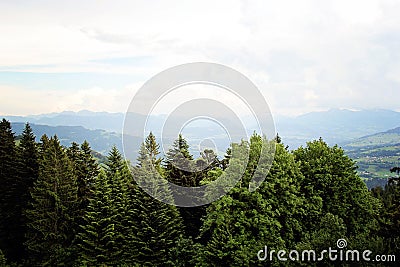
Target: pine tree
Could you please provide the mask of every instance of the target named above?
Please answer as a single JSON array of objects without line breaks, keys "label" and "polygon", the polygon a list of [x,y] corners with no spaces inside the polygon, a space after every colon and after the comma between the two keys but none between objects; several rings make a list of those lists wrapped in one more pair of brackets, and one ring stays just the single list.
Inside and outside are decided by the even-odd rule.
[{"label": "pine tree", "polygon": [[84,141],[81,145],[81,154],[80,152],[81,160],[81,172],[83,175],[79,178],[78,176],[79,195],[85,207],[88,203],[88,199],[90,196],[91,190],[91,186],[94,182],[95,177],[99,174],[99,168],[98,164],[92,154],[91,148],[88,142]]},{"label": "pine tree", "polygon": [[224,171],[229,165],[229,163],[231,156],[232,150],[230,146],[226,151],[226,152],[223,159],[221,161],[221,167]]},{"label": "pine tree", "polygon": [[[132,254],[132,241],[133,217],[130,216],[129,209],[129,197],[128,186],[132,181],[131,174],[127,162],[124,161],[119,151],[114,146],[107,157],[106,168],[96,179],[93,198],[89,202],[88,210],[84,218],[85,222],[81,226],[78,243],[81,248],[88,246],[82,250],[81,260],[89,264],[99,265],[103,264],[118,265],[124,264],[133,265]],[[97,245],[100,249],[95,249]]]},{"label": "pine tree", "polygon": [[[81,252],[81,263],[92,265],[126,265],[131,266],[137,264],[143,265],[148,264],[162,266],[169,260],[168,256],[178,239],[181,227],[179,215],[175,207],[164,204],[150,196],[135,184],[132,179],[130,170],[117,150],[113,149],[109,155],[107,164],[107,172],[101,172],[96,179],[94,194],[89,203],[88,210],[84,217],[85,223],[81,226],[81,230],[78,236],[78,241]],[[135,172],[137,180],[143,182],[140,186],[145,186],[155,194],[159,194],[160,197],[171,197],[166,180],[162,184],[154,183],[149,167],[154,171],[154,167],[151,161],[143,143],[141,153],[145,158]]]},{"label": "pine tree", "polygon": [[42,158],[47,148],[48,149],[50,145],[50,140],[46,134],[45,134],[41,136],[39,145],[38,150],[39,148],[39,159]]},{"label": "pine tree", "polygon": [[92,192],[91,187],[93,186],[95,177],[97,176],[99,169],[98,165],[91,153],[91,149],[89,143],[85,140],[80,147],[77,143],[73,142],[67,151],[68,156],[72,162],[77,179],[78,187],[78,202],[80,203],[79,208],[80,212],[78,213],[83,216],[84,213],[89,201],[90,196]]},{"label": "pine tree", "polygon": [[21,241],[19,233],[21,224],[21,206],[20,195],[25,193],[21,191],[21,183],[18,174],[18,168],[14,134],[12,131],[10,122],[4,119],[0,123],[0,181],[1,185],[0,190],[0,246],[8,260],[14,261],[20,257],[19,252],[20,246],[17,242]]},{"label": "pine tree", "polygon": [[122,156],[116,147],[117,146],[113,146],[107,157],[106,168],[106,172],[108,176],[112,177],[117,171],[121,171],[125,164],[125,163]]},{"label": "pine tree", "polygon": [[2,251],[0,249],[0,267],[5,267],[7,266],[6,262],[7,262],[5,257]]},{"label": "pine tree", "polygon": [[42,140],[41,157],[39,163],[39,177],[35,183],[31,194],[32,200],[26,213],[28,222],[28,231],[26,245],[30,253],[30,264],[49,266],[63,264],[67,264],[72,261],[73,256],[71,247],[75,234],[76,227],[74,223],[76,219],[77,197],[77,192],[78,188],[71,161],[67,156],[65,149],[61,146],[57,137],[49,138],[43,135]]},{"label": "pine tree", "polygon": [[127,191],[128,183],[132,180],[130,172],[128,166],[128,162],[125,161],[120,153],[114,145],[111,150],[107,158],[106,167],[106,173],[109,185],[111,190],[110,194],[111,200],[110,204],[114,212],[115,216],[115,221],[114,226],[116,245],[119,249],[117,250],[122,254],[120,255],[124,254],[125,248],[127,247],[126,232],[125,234],[126,229],[130,227],[125,220],[127,205]]},{"label": "pine tree", "polygon": [[18,170],[18,174],[20,181],[20,198],[21,208],[18,212],[20,215],[20,222],[17,240],[16,241],[19,245],[18,249],[19,253],[19,259],[26,258],[25,251],[24,253],[25,247],[22,245],[25,241],[25,236],[27,233],[27,222],[25,214],[25,211],[28,207],[28,205],[31,201],[31,193],[34,183],[37,179],[39,170],[38,155],[38,150],[37,145],[35,141],[35,136],[29,124],[27,123],[22,133],[19,145],[17,148],[18,162],[19,163]]},{"label": "pine tree", "polygon": [[[164,164],[165,174],[168,181],[179,186],[188,187],[193,187],[200,186],[201,180],[204,179],[204,175],[199,175],[196,169],[192,156],[189,151],[189,145],[180,133],[177,140],[175,140],[172,146],[167,153]],[[182,217],[184,223],[187,236],[193,238],[197,237],[201,224],[201,219],[205,213],[205,206],[199,206],[195,207],[179,207],[178,209]],[[183,195],[179,195],[180,193],[176,192],[175,199],[186,197]],[[193,205],[197,203],[185,203],[188,205]],[[199,196],[200,198],[204,196]]]},{"label": "pine tree", "polygon": [[77,241],[80,253],[79,258],[81,264],[85,264],[90,266],[115,265],[119,260],[119,253],[115,250],[116,244],[115,232],[116,214],[112,206],[111,191],[110,185],[108,183],[108,179],[104,171],[100,171],[99,175],[96,177],[95,181],[93,197],[90,199],[87,211],[84,217],[84,224],[82,225],[78,235],[78,241]]},{"label": "pine tree", "polygon": [[[135,218],[136,228],[136,237],[134,241],[136,249],[136,254],[135,261],[141,265],[164,266],[170,260],[174,261],[170,257],[180,238],[180,232],[182,229],[181,219],[176,207],[161,202],[157,199],[171,199],[172,197],[166,180],[158,174],[156,168],[153,164],[157,164],[158,160],[151,156],[158,154],[158,149],[152,152],[147,150],[146,144],[142,144],[139,160],[139,167],[135,169],[134,176],[140,187],[134,185],[132,189],[134,193],[131,209],[133,218]],[[152,196],[145,192],[150,190]],[[141,188],[146,188],[145,191]],[[153,196],[157,197],[156,200]]]},{"label": "pine tree", "polygon": [[130,236],[133,227],[132,220],[128,213],[128,183],[131,182],[131,174],[125,161],[122,169],[116,172],[111,179],[108,180],[110,184],[111,190],[111,206],[114,213],[115,219],[114,225],[115,251],[115,255],[121,258],[121,263],[128,264],[130,263],[132,256],[127,254],[126,252],[131,250],[130,245],[131,247],[128,236]]},{"label": "pine tree", "polygon": [[[99,174],[95,179],[92,196],[89,200],[88,207],[81,224],[77,242],[80,249],[80,263],[97,266],[106,265],[118,266],[121,265],[126,265],[130,266],[134,264],[132,251],[133,247],[132,243],[134,226],[133,221],[135,218],[131,216],[129,206],[131,199],[127,188],[132,181],[131,173],[127,164],[124,160],[117,148],[113,147],[108,155],[105,170],[101,170]],[[93,173],[93,165],[88,164],[89,173]],[[87,156],[90,150],[82,146],[82,151],[86,151]]]},{"label": "pine tree", "polygon": [[384,246],[385,248],[384,253],[389,254],[393,254],[398,255],[400,252],[400,183],[398,179],[398,172],[400,168],[394,167],[389,170],[392,172],[397,172],[397,177],[389,178],[388,183],[383,190],[381,187],[373,188],[372,191],[373,196],[379,200],[382,204],[382,208],[380,214],[379,221],[380,227],[379,232],[379,236],[384,237]]},{"label": "pine tree", "polygon": [[215,153],[212,149],[205,149],[204,151],[200,153],[201,155],[201,159],[205,162],[207,167],[206,170],[209,170],[215,168],[220,167],[220,162],[217,155]]},{"label": "pine tree", "polygon": [[173,146],[168,150],[164,164],[166,170],[166,174],[168,181],[180,186],[192,187],[193,186],[198,186],[199,181],[194,180],[193,174],[194,170],[192,163],[193,157],[189,151],[189,146],[187,142],[180,133],[178,139],[174,141]]},{"label": "pine tree", "polygon": [[36,138],[28,122],[23,130],[18,149],[18,155],[20,163],[21,163],[20,172],[24,184],[27,189],[32,188],[35,181],[37,180],[39,168],[38,159],[38,151],[37,144],[35,141]]},{"label": "pine tree", "polygon": [[148,156],[153,166],[159,171],[160,169],[161,162],[161,158],[158,158],[159,154],[160,154],[159,150],[160,146],[157,142],[155,137],[151,131],[147,137],[146,137],[144,145]]}]

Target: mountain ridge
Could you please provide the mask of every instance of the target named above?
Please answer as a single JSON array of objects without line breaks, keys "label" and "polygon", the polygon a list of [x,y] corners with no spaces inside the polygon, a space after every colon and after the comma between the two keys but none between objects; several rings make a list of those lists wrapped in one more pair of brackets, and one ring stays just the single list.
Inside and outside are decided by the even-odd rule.
[{"label": "mountain ridge", "polygon": [[[308,141],[317,139],[321,137],[330,145],[338,144],[343,146],[347,146],[359,138],[380,133],[389,129],[393,131],[400,126],[400,112],[382,109],[364,110],[357,111],[345,109],[331,109],[327,111],[311,112],[294,117],[275,116],[275,126],[276,130],[290,149],[295,149],[300,146],[304,146]],[[110,132],[111,136],[121,136],[125,114],[121,113],[95,112],[87,110],[83,110],[78,112],[68,111],[28,116],[3,116],[7,119],[14,123],[18,122],[22,123],[29,122],[32,124],[56,127],[69,126],[81,126],[89,130],[96,131],[101,130]],[[225,136],[215,136],[215,129],[208,127],[187,127],[184,132],[191,139],[196,139],[196,143],[200,137],[208,136],[215,139],[217,148],[221,151],[225,151],[226,147]],[[152,115],[150,122],[147,126],[156,136],[160,138],[162,128],[166,115]],[[132,115],[139,120],[144,120],[146,115],[134,114]],[[252,133],[256,126],[254,125],[247,126],[248,133]],[[53,132],[58,132],[54,129],[47,129]],[[100,151],[104,151],[104,147],[100,147]],[[134,138],[143,138],[141,135]],[[101,136],[101,131],[96,133]],[[106,137],[109,133],[103,133]]]},{"label": "mountain ridge", "polygon": [[[61,144],[65,146],[69,146],[72,142],[83,143],[86,139],[90,144],[92,149],[104,155],[107,154],[111,147],[115,145],[122,152],[121,134],[113,132],[109,132],[105,130],[98,129],[94,130],[87,129],[82,126],[58,126],[40,125],[29,122],[30,125],[36,137],[36,141],[39,141],[42,135],[47,134],[45,135],[52,136],[56,135],[59,139]],[[11,122],[12,129],[17,137],[21,134],[25,126],[25,122]]]}]

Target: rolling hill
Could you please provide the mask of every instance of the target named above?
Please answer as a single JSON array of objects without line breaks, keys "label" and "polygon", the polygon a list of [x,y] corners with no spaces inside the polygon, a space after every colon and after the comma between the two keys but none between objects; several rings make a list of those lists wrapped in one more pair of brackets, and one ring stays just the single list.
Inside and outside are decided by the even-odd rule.
[{"label": "rolling hill", "polygon": [[[279,116],[275,117],[276,130],[282,138],[283,142],[293,149],[303,145],[307,142],[321,137],[331,145],[337,144],[341,145],[349,156],[357,161],[360,175],[368,181],[375,180],[381,178],[385,179],[391,175],[389,169],[398,164],[400,155],[400,116],[400,112],[385,110],[368,110],[356,111],[333,109],[323,112],[313,112],[295,117],[285,117]],[[27,116],[3,116],[12,122],[14,131],[19,135],[22,131],[25,122],[29,121],[35,133],[39,139],[42,134],[52,135],[56,134],[64,145],[68,145],[73,141],[80,143],[86,140],[90,143],[93,149],[105,155],[114,144],[122,151],[122,128],[124,117],[123,113],[94,112],[88,111],[73,112],[65,111],[66,112]],[[212,139],[221,156],[229,145],[228,140],[221,130],[211,127],[205,127],[201,123],[184,128],[184,134],[192,148],[191,152],[198,157],[198,146],[202,139]],[[131,160],[135,160],[142,137],[138,136],[127,136],[127,140],[134,148],[126,153]],[[154,132],[159,139],[163,123],[166,117],[165,115],[151,116],[149,129],[159,129]],[[144,120],[144,115],[134,114],[138,120]],[[174,137],[168,137],[163,140],[173,141]],[[251,124],[248,133],[253,131]]]},{"label": "rolling hill", "polygon": [[[58,126],[38,125],[34,123],[30,123],[34,133],[36,136],[36,140],[39,141],[41,136],[45,134],[49,136],[57,135],[59,139],[61,144],[65,146],[69,146],[73,142],[81,143],[87,140],[90,144],[92,149],[104,155],[106,155],[112,146],[115,145],[122,152],[122,143],[121,134],[98,129],[99,130],[90,130],[85,128],[81,126]],[[21,134],[25,126],[25,123],[19,122],[12,122],[12,128],[16,135],[17,136]],[[139,138],[129,137],[133,142],[140,143]]]},{"label": "rolling hill", "polygon": [[308,141],[321,137],[331,145],[347,143],[364,136],[370,135],[400,126],[400,112],[380,109],[355,111],[338,109],[331,109],[331,110],[320,112],[312,112],[292,118],[284,117],[276,117],[276,129],[283,138],[284,142],[288,144],[292,149],[304,144]]},{"label": "rolling hill", "polygon": [[355,160],[356,160],[359,167],[358,171],[361,177],[366,179],[367,183],[370,183],[371,187],[376,184],[383,185],[389,177],[394,175],[389,171],[391,167],[399,166],[400,162],[400,127],[398,127],[387,131],[365,136],[344,144],[343,147],[348,155]]},{"label": "rolling hill", "polygon": [[[339,144],[351,141],[361,137],[385,131],[400,126],[400,112],[379,109],[369,110],[354,111],[342,109],[331,109],[331,110],[320,112],[313,112],[294,117],[274,116],[276,130],[290,148],[294,149],[304,144],[308,141],[321,137],[330,144]],[[61,126],[81,126],[87,129],[94,130],[100,129],[121,134],[123,125],[124,113],[93,112],[85,111],[74,112],[68,111],[56,113],[26,116],[0,116],[8,119],[13,122],[29,122],[38,125]],[[161,128],[166,116],[164,115],[152,115],[150,121],[149,129],[154,130],[157,137],[159,134],[155,129]],[[194,136],[199,133],[202,136],[208,135],[213,138],[213,129],[206,127],[200,129],[193,127],[193,129],[187,129],[187,135]],[[257,125],[248,124],[248,132],[253,132]],[[224,150],[226,144],[220,140],[216,142],[221,141],[221,145],[217,144],[218,148]],[[146,116],[135,114],[138,120],[143,120]],[[244,118],[245,122],[251,120],[248,118]]]}]

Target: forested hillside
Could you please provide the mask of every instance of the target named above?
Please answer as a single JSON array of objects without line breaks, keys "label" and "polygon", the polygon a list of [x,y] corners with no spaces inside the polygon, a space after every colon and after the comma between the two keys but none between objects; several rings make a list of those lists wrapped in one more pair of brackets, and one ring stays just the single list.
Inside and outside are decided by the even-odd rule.
[{"label": "forested hillside", "polygon": [[[91,143],[93,149],[101,153],[106,154],[111,147],[115,145],[120,149],[122,149],[121,134],[98,129],[96,130],[90,130],[85,128],[81,126],[54,126],[35,124],[30,123],[31,127],[37,136],[37,141],[39,141],[40,137],[45,134],[48,135],[57,135],[59,140],[62,145],[67,146],[73,142],[77,142],[81,143],[85,141],[85,140]],[[12,122],[12,127],[18,141],[25,127],[25,123],[17,122]],[[139,138],[131,137],[133,142],[140,143]]]},{"label": "forested hillside", "polygon": [[[298,262],[260,261],[256,253],[266,246],[274,250],[313,249],[320,251],[335,246],[339,237],[348,241],[347,249],[370,250],[375,254],[400,256],[400,185],[395,179],[386,187],[369,191],[357,173],[355,163],[337,146],[329,146],[321,139],[310,142],[305,146],[290,152],[279,138],[268,140],[256,134],[238,144],[232,144],[223,158],[219,158],[212,150],[205,150],[198,159],[190,154],[188,142],[180,135],[164,158],[160,158],[159,145],[151,132],[141,146],[137,162],[127,162],[115,146],[111,149],[104,164],[99,164],[92,155],[89,142],[84,141],[80,144],[73,142],[67,146],[61,145],[58,137],[42,135],[38,143],[30,125],[26,124],[18,142],[9,121],[3,119],[0,123],[0,256],[0,266],[261,266],[277,266],[298,265]],[[166,198],[176,198],[169,190],[167,181],[183,186],[192,187],[211,183],[222,175],[228,176],[243,164],[237,159],[231,159],[232,149],[248,151],[249,157],[244,175],[229,193],[206,206],[184,208],[166,204],[155,199],[142,190],[135,181],[146,182],[153,192],[162,192]],[[248,186],[257,166],[263,144],[276,144],[276,153],[270,170],[262,168],[267,178],[255,192],[249,192]],[[306,265],[327,266],[335,264],[327,260],[307,263]],[[181,160],[190,160],[184,171],[176,167]],[[152,183],[157,171],[164,179],[159,183]],[[197,166],[205,166],[201,171],[195,171]]]}]

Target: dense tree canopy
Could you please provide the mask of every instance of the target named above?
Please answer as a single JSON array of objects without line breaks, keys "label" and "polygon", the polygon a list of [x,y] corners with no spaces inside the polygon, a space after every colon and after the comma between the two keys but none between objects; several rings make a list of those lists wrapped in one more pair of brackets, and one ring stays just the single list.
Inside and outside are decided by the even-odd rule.
[{"label": "dense tree canopy", "polygon": [[372,197],[365,184],[357,174],[355,162],[345,155],[343,150],[337,146],[329,147],[322,139],[311,142],[309,142],[305,148],[301,147],[294,152],[294,156],[299,163],[301,171],[304,175],[304,179],[301,184],[302,191],[308,199],[315,199],[316,201],[307,207],[310,210],[303,219],[303,222],[307,223],[307,228],[318,231],[321,222],[328,213],[335,215],[342,221],[346,227],[346,231],[345,236],[354,239],[354,243],[358,243],[358,247],[362,246],[367,248],[371,238],[376,232],[377,228],[380,205],[379,201]]},{"label": "dense tree canopy", "polygon": [[31,260],[33,264],[50,266],[72,261],[71,256],[72,253],[71,246],[75,236],[77,212],[77,197],[78,189],[76,176],[73,170],[73,166],[71,161],[68,157],[65,149],[61,146],[56,136],[49,139],[42,139],[41,161],[39,167],[39,176],[32,189],[32,199],[29,206],[26,211],[28,231],[26,245],[32,256]]},{"label": "dense tree canopy", "polygon": [[9,122],[4,119],[0,123],[0,193],[0,249],[4,251],[8,258],[15,260],[18,256],[18,249],[20,249],[20,244],[16,243],[17,239],[20,243],[19,229],[21,213],[20,211],[22,203],[19,200],[20,193],[26,194],[26,192],[21,190],[21,180],[19,176],[20,169],[18,169],[17,162],[16,147],[14,141],[15,137]]},{"label": "dense tree canopy", "polygon": [[[371,249],[374,253],[400,256],[400,184],[397,177],[393,177],[385,188],[374,188],[371,193],[356,173],[356,163],[349,158],[340,147],[327,145],[322,139],[310,142],[294,151],[289,151],[278,135],[273,141],[254,133],[249,140],[231,145],[222,159],[211,150],[204,150],[196,157],[190,153],[188,142],[180,134],[163,159],[155,136],[151,132],[143,142],[135,165],[127,162],[115,146],[111,149],[104,164],[99,164],[87,141],[81,144],[73,143],[68,147],[61,146],[57,137],[42,136],[38,143],[28,123],[17,142],[9,122],[3,119],[0,123],[0,247],[0,266],[232,266],[285,266],[292,263],[279,261],[265,262],[258,260],[257,253],[266,246],[271,249],[318,250],[336,246],[338,238],[347,239],[349,249]],[[209,185],[210,190],[203,197],[210,197],[216,192],[226,192],[224,196],[206,206],[190,208],[177,207],[163,202],[173,203],[178,196],[173,194],[168,182],[187,187]],[[334,264],[326,260],[318,263],[308,262],[307,265],[328,266]],[[261,181],[257,190],[251,191],[256,181]],[[239,181],[232,185],[232,179],[239,177]],[[272,153],[263,153],[264,149]]]}]

